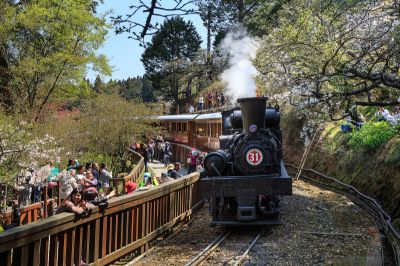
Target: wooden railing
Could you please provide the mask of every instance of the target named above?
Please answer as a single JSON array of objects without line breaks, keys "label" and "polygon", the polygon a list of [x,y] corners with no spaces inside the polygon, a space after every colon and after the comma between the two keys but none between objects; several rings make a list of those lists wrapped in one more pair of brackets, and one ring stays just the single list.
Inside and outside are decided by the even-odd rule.
[{"label": "wooden railing", "polygon": [[130,150],[130,151],[132,154],[133,159],[132,161],[136,162],[136,165],[134,169],[126,176],[124,178],[126,182],[130,181],[134,182],[138,182],[138,178],[140,177],[143,172],[145,167],[144,162],[144,158],[139,153]]},{"label": "wooden railing", "polygon": [[[34,203],[24,206],[20,205],[19,209],[20,217],[20,223],[21,225],[33,222],[39,219],[48,217],[48,213],[53,211],[53,203],[56,202],[59,207],[60,203],[59,194],[56,199],[52,198],[48,198],[47,194],[48,190],[47,184],[42,188],[43,201]],[[0,214],[3,224],[12,224],[14,215],[13,210],[9,209],[3,214]],[[60,181],[58,181],[58,188],[60,185]]]},{"label": "wooden railing", "polygon": [[173,143],[171,141],[171,144],[173,148],[173,153],[172,160],[176,162],[180,162],[184,165],[187,166],[187,159],[191,150],[192,150],[192,147],[183,144]]},{"label": "wooden railing", "polygon": [[[119,174],[116,178],[112,178],[111,181],[113,185],[113,189],[116,191],[116,195],[118,196],[122,194],[124,194],[125,183],[129,181],[135,182],[138,183],[138,180],[144,170],[144,158],[138,153],[134,151],[128,149],[131,154],[132,158],[132,163],[133,161],[136,165],[135,166],[130,173],[126,175],[122,174]],[[122,191],[120,191],[120,188],[122,188]]]},{"label": "wooden railing", "polygon": [[81,261],[98,265],[108,264],[132,252],[142,253],[146,250],[149,242],[158,236],[167,232],[176,224],[185,219],[189,219],[194,209],[202,204],[198,190],[199,173],[193,173],[186,176],[147,191],[130,194],[111,199],[103,211],[96,208],[92,210],[92,214],[85,218],[77,218],[74,214],[64,213],[8,230],[0,235],[0,265],[79,265]]},{"label": "wooden railing", "polygon": [[[52,206],[55,199],[47,199],[47,185],[45,185],[42,190],[43,196],[44,201],[31,204],[20,208],[20,225],[30,223],[36,221],[41,218],[46,218],[48,215],[48,211]],[[111,180],[112,184],[117,196],[124,194],[125,183],[129,181],[137,182],[138,179],[141,175],[144,169],[144,158],[140,154],[133,151],[129,150],[132,157],[132,162],[136,165],[128,175],[124,175],[120,178],[114,178]],[[5,224],[11,224],[13,217],[13,211],[9,210],[4,214],[0,214]],[[60,206],[60,198],[58,192],[57,199],[57,205]],[[58,181],[58,188],[61,184],[61,181]]]}]

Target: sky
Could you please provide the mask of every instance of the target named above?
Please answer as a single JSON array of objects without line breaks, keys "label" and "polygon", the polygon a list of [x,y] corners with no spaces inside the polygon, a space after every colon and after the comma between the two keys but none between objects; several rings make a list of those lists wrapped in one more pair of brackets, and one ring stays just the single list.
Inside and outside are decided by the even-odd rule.
[{"label": "sky", "polygon": [[[113,74],[109,77],[105,76],[101,76],[102,80],[107,80],[111,79],[116,80],[120,80],[143,75],[145,71],[140,60],[142,54],[145,48],[139,46],[139,42],[132,39],[128,39],[129,34],[122,34],[116,35],[112,27],[107,35],[107,39],[102,48],[98,50],[98,54],[104,54],[108,57],[109,62],[113,69]],[[107,10],[113,12],[107,16],[107,22],[111,22],[110,16],[124,15],[130,12],[129,6],[137,3],[137,0],[105,0],[103,4],[98,8],[99,13],[105,13]],[[206,30],[203,23],[198,15],[184,16],[184,19],[192,21],[203,41],[202,47],[205,47],[206,34]],[[87,76],[93,82],[97,75],[98,74],[89,69]],[[140,22],[144,23],[147,13],[141,13],[136,17]],[[171,0],[166,0],[167,4]]]}]

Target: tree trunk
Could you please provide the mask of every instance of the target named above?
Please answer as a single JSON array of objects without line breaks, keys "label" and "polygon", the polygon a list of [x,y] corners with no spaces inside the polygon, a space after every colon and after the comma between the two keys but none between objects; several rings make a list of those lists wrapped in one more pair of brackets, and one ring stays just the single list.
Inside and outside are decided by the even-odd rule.
[{"label": "tree trunk", "polygon": [[208,5],[207,23],[207,50],[208,56],[211,52],[211,5],[212,4]]},{"label": "tree trunk", "polygon": [[11,80],[11,76],[9,72],[9,66],[7,61],[3,53],[1,51],[0,53],[0,102],[4,104],[7,108],[12,108],[13,106],[13,102],[11,97],[11,93],[9,87],[8,87]]},{"label": "tree trunk", "polygon": [[210,82],[210,84],[212,80],[211,63],[211,23],[212,18],[211,13],[211,3],[208,7],[207,24],[207,60],[206,64],[208,67],[207,73],[208,79]]},{"label": "tree trunk", "polygon": [[237,1],[238,15],[238,21],[239,23],[243,23],[244,18],[245,14],[244,5],[244,0],[239,0]]}]

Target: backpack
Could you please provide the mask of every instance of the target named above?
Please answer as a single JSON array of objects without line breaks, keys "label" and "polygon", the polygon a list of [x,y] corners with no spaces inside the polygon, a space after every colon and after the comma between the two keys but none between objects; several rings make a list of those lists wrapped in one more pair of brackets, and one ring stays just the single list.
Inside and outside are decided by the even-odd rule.
[{"label": "backpack", "polygon": [[164,153],[170,156],[172,156],[171,146],[167,144],[166,146],[165,144],[165,149]]}]

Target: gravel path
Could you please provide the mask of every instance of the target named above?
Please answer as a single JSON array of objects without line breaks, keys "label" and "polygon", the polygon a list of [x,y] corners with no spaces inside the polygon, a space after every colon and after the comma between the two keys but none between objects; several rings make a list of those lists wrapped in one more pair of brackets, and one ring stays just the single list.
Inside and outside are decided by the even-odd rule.
[{"label": "gravel path", "polygon": [[[374,253],[372,249],[374,235],[376,241],[377,230],[372,219],[361,209],[345,197],[329,191],[321,189],[301,181],[297,181],[293,183],[294,195],[283,199],[281,203],[282,211],[281,218],[284,225],[269,228],[265,228],[262,235],[248,255],[243,265],[366,265],[367,257],[370,265],[377,261],[370,258],[370,254]],[[204,207],[194,216],[195,220],[178,235],[157,247],[146,257],[139,261],[136,265],[183,265],[195,256],[225,230],[222,226],[209,227],[210,218],[208,207]],[[215,255],[204,261],[202,265],[227,265],[235,255],[236,249],[230,248],[236,245],[234,241],[227,239],[224,245],[214,251]],[[254,236],[255,228],[242,228],[235,231],[235,237],[247,241]]]}]

